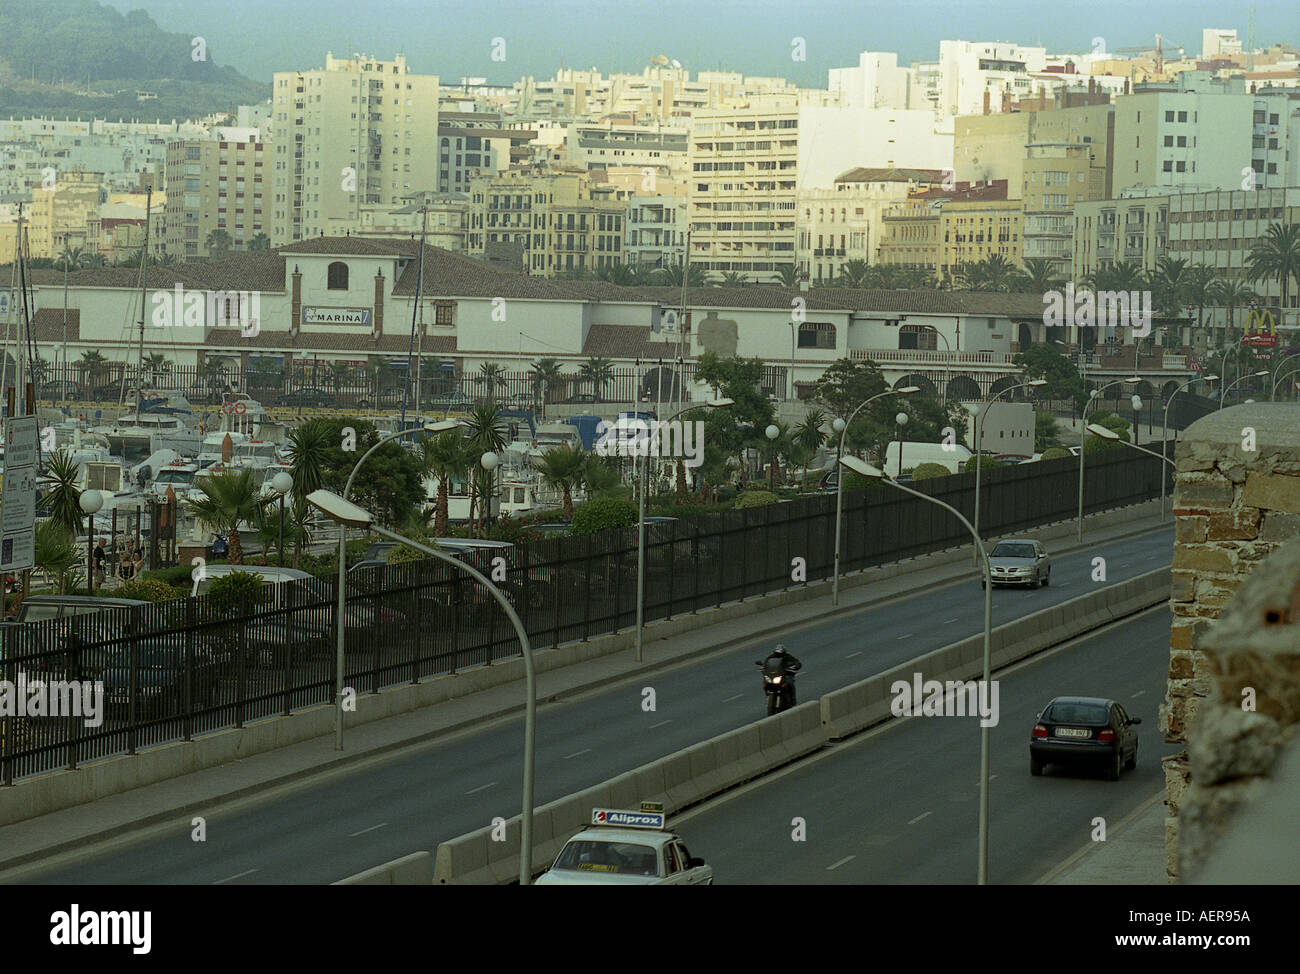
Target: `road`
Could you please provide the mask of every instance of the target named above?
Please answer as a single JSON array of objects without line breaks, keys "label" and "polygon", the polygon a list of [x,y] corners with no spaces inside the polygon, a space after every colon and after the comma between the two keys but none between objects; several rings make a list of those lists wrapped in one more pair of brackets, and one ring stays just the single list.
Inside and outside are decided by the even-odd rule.
[{"label": "road", "polygon": [[[0,881],[63,883],[328,883],[439,842],[519,812],[522,771],[521,720],[512,716],[460,734],[211,810],[206,843],[191,842],[189,822],[152,829],[133,841],[84,849],[62,861],[1,876]],[[799,682],[800,700],[809,700],[981,631],[984,600],[973,579],[788,632],[774,632],[759,642],[539,708],[536,801],[543,804],[762,717],[764,700],[754,662],[780,640],[805,663]],[[1173,529],[1164,529],[1053,560],[1052,586],[1040,590],[996,589],[993,597],[995,626],[1081,594],[1100,583],[1091,581],[1092,558],[1106,557],[1109,584],[1170,564]],[[656,710],[642,711],[643,687],[655,689]]]},{"label": "road", "polygon": [[[714,869],[717,884],[973,884],[977,878],[980,741],[979,721],[960,717],[919,717],[892,722],[755,785],[723,796],[673,821],[694,855],[704,857]],[[1165,692],[1171,615],[1162,605],[1095,635],[1022,663],[999,677],[1001,720],[991,731],[989,881],[995,884],[1029,884],[1089,842],[1098,816],[1111,827],[1165,786],[1159,759],[1181,746],[1162,742],[1156,712]],[[1029,776],[1028,743],[1036,715],[1054,695],[1092,695],[1116,698],[1132,716],[1141,719],[1137,768],[1111,783],[1100,772],[1051,766],[1041,779]],[[791,821],[798,816],[806,822],[806,841],[793,842]]]}]

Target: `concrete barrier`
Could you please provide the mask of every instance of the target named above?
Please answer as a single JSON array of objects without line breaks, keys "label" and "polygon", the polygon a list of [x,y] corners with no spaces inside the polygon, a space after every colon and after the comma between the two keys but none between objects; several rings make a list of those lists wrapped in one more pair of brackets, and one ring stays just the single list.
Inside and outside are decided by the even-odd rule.
[{"label": "concrete barrier", "polygon": [[417,852],[341,880],[331,885],[428,885],[432,883],[433,867],[433,858],[430,852]]}]

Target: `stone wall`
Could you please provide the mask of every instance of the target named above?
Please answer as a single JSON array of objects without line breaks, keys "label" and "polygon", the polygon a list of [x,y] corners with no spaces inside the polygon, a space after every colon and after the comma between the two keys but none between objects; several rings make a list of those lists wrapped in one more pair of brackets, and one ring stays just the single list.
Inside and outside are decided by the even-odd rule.
[{"label": "stone wall", "polygon": [[[1202,709],[1212,705],[1219,710],[1236,711],[1230,719],[1220,711],[1205,733],[1214,741],[1240,733],[1241,690],[1222,685],[1227,657],[1214,623],[1265,558],[1290,539],[1300,538],[1300,404],[1259,403],[1227,408],[1200,419],[1181,434],[1177,446],[1175,495],[1176,539],[1172,568],[1170,664],[1167,697],[1160,710],[1160,725],[1167,741],[1187,744],[1196,739]],[[1166,791],[1166,864],[1171,882],[1180,878],[1180,810],[1197,774],[1196,748],[1165,759]],[[1276,688],[1256,685],[1259,701]],[[1218,774],[1222,768],[1200,764],[1202,774]],[[1227,760],[1229,778],[1237,774],[1237,765]],[[1254,719],[1267,713],[1261,703]]]}]

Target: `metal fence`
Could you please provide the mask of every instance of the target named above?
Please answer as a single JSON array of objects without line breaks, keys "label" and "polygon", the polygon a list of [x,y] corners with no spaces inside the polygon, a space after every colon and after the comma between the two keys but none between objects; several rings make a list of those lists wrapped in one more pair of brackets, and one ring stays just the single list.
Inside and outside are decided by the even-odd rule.
[{"label": "metal fence", "polygon": [[[18,778],[279,715],[333,700],[335,673],[334,583],[315,579],[268,587],[265,605],[231,604],[215,595],[0,629],[0,680],[103,680],[107,713],[101,726],[87,727],[83,718],[63,716],[0,717],[0,782]],[[438,560],[354,570],[348,578],[344,683],[361,694],[518,656],[521,650],[513,629],[495,602],[473,579]],[[795,558],[803,559],[809,581],[829,578],[833,570],[835,503],[834,494],[805,497],[782,504],[647,525],[645,618],[664,619],[805,584],[791,580]],[[503,588],[518,610],[533,646],[541,648],[633,626],[636,612],[636,527],[595,534],[546,539],[509,548],[504,566],[493,566],[487,554],[466,555],[482,571],[505,567]],[[968,532],[944,509],[881,484],[844,494],[842,569],[847,572],[970,543]],[[981,532],[992,537],[1074,517],[1078,469],[1076,458],[987,470],[982,475]],[[1088,458],[1085,509],[1091,512],[1137,503],[1159,495],[1159,459],[1117,448]],[[914,487],[973,516],[973,473],[919,482]]]}]

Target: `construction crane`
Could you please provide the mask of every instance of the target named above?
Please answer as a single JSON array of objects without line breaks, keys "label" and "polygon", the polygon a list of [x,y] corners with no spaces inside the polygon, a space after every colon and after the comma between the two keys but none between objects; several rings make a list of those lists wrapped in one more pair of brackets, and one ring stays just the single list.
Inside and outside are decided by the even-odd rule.
[{"label": "construction crane", "polygon": [[[1154,66],[1156,74],[1162,74],[1164,66],[1164,46],[1165,38],[1159,34],[1155,34],[1156,42],[1154,49],[1147,47],[1128,47],[1115,49],[1115,53],[1131,53],[1146,54],[1155,53]],[[1171,50],[1177,49],[1180,59],[1184,53],[1184,49],[1180,46],[1170,43]]]}]

